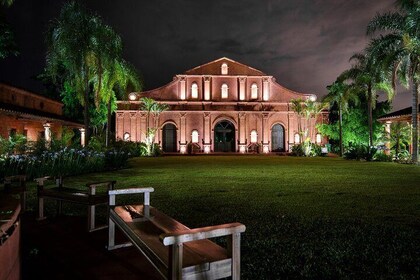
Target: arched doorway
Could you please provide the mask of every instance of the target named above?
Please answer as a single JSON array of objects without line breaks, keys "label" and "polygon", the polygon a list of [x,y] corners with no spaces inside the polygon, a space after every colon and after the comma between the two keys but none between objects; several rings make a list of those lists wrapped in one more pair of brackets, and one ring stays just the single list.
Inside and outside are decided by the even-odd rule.
[{"label": "arched doorway", "polygon": [[271,146],[272,151],[277,152],[281,152],[285,151],[284,136],[285,135],[284,131],[284,127],[280,124],[275,124],[272,128],[271,134],[271,138],[272,148]]},{"label": "arched doorway", "polygon": [[173,123],[169,123],[164,125],[162,133],[162,148],[163,152],[176,152],[177,150],[177,138],[176,127]]},{"label": "arched doorway", "polygon": [[214,151],[217,152],[235,152],[235,129],[234,125],[230,122],[226,120],[218,122],[214,129]]}]

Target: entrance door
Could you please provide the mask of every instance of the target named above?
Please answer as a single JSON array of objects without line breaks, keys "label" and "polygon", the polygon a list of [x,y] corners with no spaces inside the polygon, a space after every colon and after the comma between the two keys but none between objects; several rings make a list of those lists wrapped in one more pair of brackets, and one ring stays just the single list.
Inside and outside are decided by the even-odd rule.
[{"label": "entrance door", "polygon": [[271,136],[272,150],[272,151],[276,152],[280,152],[285,151],[284,138],[284,128],[283,126],[279,124],[275,124],[272,128]]},{"label": "entrance door", "polygon": [[218,123],[217,123],[214,129],[214,151],[217,152],[235,152],[235,128],[233,124],[231,122],[227,121],[222,121]]},{"label": "entrance door", "polygon": [[163,152],[176,152],[177,150],[177,143],[176,145],[177,140],[176,127],[174,124],[169,123],[165,125],[164,125],[163,129],[162,138],[163,141],[162,146]]}]

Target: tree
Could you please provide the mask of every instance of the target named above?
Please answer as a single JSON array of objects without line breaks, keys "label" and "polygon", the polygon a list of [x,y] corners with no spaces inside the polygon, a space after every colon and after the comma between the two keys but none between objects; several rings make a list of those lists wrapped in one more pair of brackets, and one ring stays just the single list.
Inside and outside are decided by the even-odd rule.
[{"label": "tree", "polygon": [[[17,55],[18,55],[17,47],[14,41],[14,36],[12,31],[10,27],[5,21],[2,15],[0,15],[0,59],[3,59],[12,55],[16,56]],[[0,5],[2,5],[8,7],[12,5],[14,1],[12,0],[1,0]]]},{"label": "tree", "polygon": [[420,53],[420,2],[415,0],[397,0],[397,6],[400,11],[379,14],[372,19],[368,25],[367,32],[369,35],[373,35],[377,32],[385,32],[374,38],[373,38],[369,46],[369,52],[381,59],[381,66],[388,74],[391,77],[394,87],[397,80],[403,85],[408,87],[411,81],[412,91],[412,161],[418,163],[418,104],[420,69],[420,61],[419,57]]},{"label": "tree", "polygon": [[343,120],[343,113],[348,111],[348,106],[351,101],[357,102],[358,98],[354,91],[351,90],[351,86],[346,84],[342,81],[337,80],[331,85],[327,86],[328,91],[328,95],[324,98],[324,102],[327,102],[332,105],[336,105],[338,108],[338,114],[339,136],[340,156],[343,156],[344,151],[343,144],[343,130],[342,126]]},{"label": "tree", "polygon": [[382,91],[387,93],[388,100],[392,100],[394,95],[394,91],[381,68],[377,67],[377,62],[376,57],[363,53],[356,53],[349,59],[356,62],[350,69],[343,72],[337,79],[343,81],[348,80],[352,80],[353,82],[352,86],[354,90],[362,92],[366,95],[367,100],[368,116],[369,146],[374,146],[373,131],[373,111],[375,108],[377,100],[377,92]]},{"label": "tree", "polygon": [[100,105],[103,74],[104,73],[107,60],[112,60],[113,55],[119,51],[121,40],[110,27],[104,24],[99,16],[87,12],[81,5],[76,2],[69,2],[64,5],[58,18],[52,21],[47,34],[47,44],[46,71],[54,83],[60,82],[67,85],[75,94],[78,101],[83,107],[84,124],[86,131],[86,143],[88,142],[90,134],[90,116],[89,107],[92,99],[98,109]]},{"label": "tree", "polygon": [[[146,134],[145,132],[146,140],[145,142],[147,150],[147,153],[150,157],[154,152],[154,140],[156,132],[158,128],[158,120],[160,114],[164,111],[169,109],[168,105],[156,102],[154,99],[146,97],[142,97],[140,100],[142,103],[139,110],[146,111]],[[150,117],[153,117],[153,125],[154,126],[150,127]]]}]

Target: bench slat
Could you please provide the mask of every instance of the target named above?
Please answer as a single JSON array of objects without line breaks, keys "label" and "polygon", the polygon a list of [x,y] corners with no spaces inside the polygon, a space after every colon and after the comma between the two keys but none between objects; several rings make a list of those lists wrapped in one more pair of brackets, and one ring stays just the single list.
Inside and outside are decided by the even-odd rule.
[{"label": "bench slat", "polygon": [[[165,233],[182,230],[182,231],[189,230],[189,228],[154,208],[150,206],[136,205],[131,205],[132,208],[135,209],[139,216],[133,218],[125,206],[117,206],[112,210],[118,217],[118,219],[122,220],[141,241],[146,246],[155,253],[158,258],[168,267],[169,261],[168,248],[159,240],[159,235]],[[184,244],[183,264],[183,268],[201,265],[201,266],[193,269],[208,269],[208,263],[214,262],[229,258],[225,249],[207,239],[190,242]],[[207,263],[207,267],[202,265]],[[147,219],[141,219],[142,216]]]}]

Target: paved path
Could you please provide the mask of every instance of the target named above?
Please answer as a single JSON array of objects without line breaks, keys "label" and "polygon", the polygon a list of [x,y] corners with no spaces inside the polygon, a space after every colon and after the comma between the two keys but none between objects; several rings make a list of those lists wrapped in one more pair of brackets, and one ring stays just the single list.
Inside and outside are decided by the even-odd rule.
[{"label": "paved path", "polygon": [[86,217],[74,217],[66,216],[59,218],[48,219],[41,222],[36,222],[34,213],[24,213],[22,217],[22,268],[23,280],[36,279],[116,279],[120,280],[141,279],[153,280],[158,278],[157,272],[135,248],[123,248],[109,252],[105,248],[107,240],[107,229],[101,230],[91,233],[86,232]]}]

